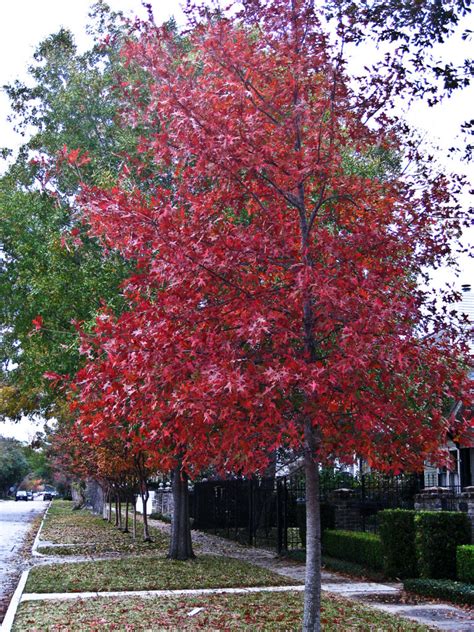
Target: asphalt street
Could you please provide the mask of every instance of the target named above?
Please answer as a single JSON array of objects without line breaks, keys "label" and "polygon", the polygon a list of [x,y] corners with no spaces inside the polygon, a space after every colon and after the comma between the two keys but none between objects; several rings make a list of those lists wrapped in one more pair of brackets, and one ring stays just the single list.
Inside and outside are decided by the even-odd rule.
[{"label": "asphalt street", "polygon": [[31,521],[39,514],[43,513],[49,503],[41,500],[20,501],[0,500],[0,621],[2,620],[21,567],[22,560],[19,554]]}]

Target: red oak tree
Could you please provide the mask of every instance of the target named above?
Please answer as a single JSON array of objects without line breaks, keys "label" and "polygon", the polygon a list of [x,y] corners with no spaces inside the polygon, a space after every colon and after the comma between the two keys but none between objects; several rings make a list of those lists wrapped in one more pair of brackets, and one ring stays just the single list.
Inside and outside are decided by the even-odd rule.
[{"label": "red oak tree", "polygon": [[[109,359],[102,385],[111,407],[147,438],[161,443],[173,462],[189,474],[209,462],[248,473],[263,467],[271,451],[285,444],[303,456],[306,476],[307,554],[304,630],[319,630],[320,546],[318,472],[320,463],[362,456],[376,469],[395,472],[421,467],[425,459],[444,458],[440,445],[455,422],[442,415],[447,398],[462,398],[465,384],[462,360],[465,349],[456,327],[437,314],[416,281],[425,266],[438,266],[450,250],[450,241],[463,223],[446,178],[420,172],[410,180],[386,169],[374,169],[377,157],[396,155],[404,151],[379,103],[351,92],[341,59],[332,55],[309,0],[246,0],[233,17],[201,13],[184,42],[166,28],[145,22],[123,52],[128,63],[137,65],[147,83],[146,101],[140,83],[124,87],[123,118],[148,130],[139,145],[147,166],[151,156],[158,170],[169,175],[153,191],[132,187],[124,174],[121,186],[112,189],[84,188],[81,207],[93,233],[137,263],[137,274],[125,285],[131,311],[116,320],[105,318],[102,327],[109,329],[102,342]],[[367,116],[378,113],[368,126]]]}]

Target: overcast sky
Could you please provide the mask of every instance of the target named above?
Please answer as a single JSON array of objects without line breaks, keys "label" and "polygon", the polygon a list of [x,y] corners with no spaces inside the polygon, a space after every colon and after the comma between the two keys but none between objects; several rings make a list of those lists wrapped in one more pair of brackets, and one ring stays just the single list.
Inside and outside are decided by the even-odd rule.
[{"label": "overcast sky", "polygon": [[[18,79],[24,80],[28,77],[26,71],[37,45],[42,39],[64,27],[73,31],[80,49],[86,49],[90,43],[85,31],[88,11],[92,2],[88,0],[3,0],[0,5],[0,86]],[[425,134],[427,141],[439,144],[440,148],[435,156],[450,171],[464,172],[474,183],[474,165],[450,162],[447,157],[447,149],[454,144],[462,122],[472,118],[472,109],[474,101],[474,87],[458,92],[449,100],[434,108],[429,108],[423,103],[413,106],[407,114],[408,121],[415,125]],[[0,147],[18,147],[21,139],[15,134],[6,119],[9,112],[8,99],[0,92]],[[445,61],[461,62],[469,55],[472,42],[464,42],[458,37],[438,51]],[[179,0],[147,0],[152,5],[157,23],[174,15],[180,22],[182,18]],[[37,429],[24,422],[16,425],[0,424],[0,434],[16,436],[22,440],[29,440]],[[140,0],[109,0],[108,4],[114,9],[144,17],[145,13]],[[472,264],[465,257],[462,261],[463,273],[459,283],[474,282]],[[474,18],[470,17],[462,26],[474,30]],[[438,279],[449,279],[449,271],[445,271]],[[360,55],[357,62],[360,67],[366,59]],[[465,203],[473,202],[465,197]]]}]

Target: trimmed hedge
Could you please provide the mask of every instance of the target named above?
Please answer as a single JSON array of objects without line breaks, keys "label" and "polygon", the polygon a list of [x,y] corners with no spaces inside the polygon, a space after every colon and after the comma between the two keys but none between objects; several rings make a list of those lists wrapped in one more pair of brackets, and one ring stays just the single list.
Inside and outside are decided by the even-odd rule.
[{"label": "trimmed hedge", "polygon": [[383,572],[379,570],[378,571],[356,563],[338,559],[323,555],[322,558],[322,568],[326,570],[339,572],[347,575],[361,579],[374,581],[375,582],[383,582],[386,578]]},{"label": "trimmed hedge", "polygon": [[415,538],[418,566],[420,577],[432,579],[454,579],[456,575],[456,546],[470,543],[471,535],[471,526],[468,516],[461,512],[432,512],[422,511],[415,516],[415,522],[416,534]]},{"label": "trimmed hedge", "polygon": [[441,599],[462,604],[474,605],[474,584],[464,583],[450,580],[430,579],[406,579],[403,584],[406,591],[415,593],[419,595]]},{"label": "trimmed hedge", "polygon": [[377,516],[383,556],[383,569],[387,576],[403,578],[412,577],[417,577],[418,573],[416,559],[415,536],[415,510],[392,509],[380,511]]},{"label": "trimmed hedge", "polygon": [[[335,509],[333,505],[327,502],[321,502],[320,509],[321,532],[327,529],[334,529],[335,525]],[[306,504],[303,502],[296,505],[296,519],[298,527],[299,535],[302,547],[306,547]]]},{"label": "trimmed hedge", "polygon": [[456,555],[457,577],[460,581],[468,583],[474,583],[474,545],[464,545],[462,546],[458,546],[456,550]]},{"label": "trimmed hedge", "polygon": [[370,569],[381,570],[383,566],[382,544],[379,536],[370,533],[335,530],[325,530],[322,536],[322,540],[323,554],[338,559],[357,563]]}]

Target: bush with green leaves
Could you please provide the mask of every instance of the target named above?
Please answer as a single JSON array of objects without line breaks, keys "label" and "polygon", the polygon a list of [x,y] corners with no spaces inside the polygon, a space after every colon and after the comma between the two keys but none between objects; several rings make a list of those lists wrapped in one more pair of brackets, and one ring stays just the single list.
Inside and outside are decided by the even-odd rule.
[{"label": "bush with green leaves", "polygon": [[356,563],[338,559],[323,555],[322,558],[322,566],[324,570],[333,571],[358,578],[375,582],[383,582],[386,578],[385,574],[380,570],[375,570]]},{"label": "bush with green leaves", "polygon": [[441,599],[461,604],[474,605],[474,584],[470,584],[452,580],[434,579],[413,579],[406,579],[403,583],[405,590],[419,595]]},{"label": "bush with green leaves", "polygon": [[474,545],[463,545],[456,548],[456,555],[457,577],[461,582],[474,583]]},{"label": "bush with green leaves", "polygon": [[370,569],[381,570],[383,566],[382,544],[379,536],[371,533],[336,530],[325,530],[322,537],[322,545],[324,555],[351,562],[354,562]]},{"label": "bush with green leaves", "polygon": [[379,534],[381,539],[383,556],[383,562],[384,572],[390,577],[398,577],[402,578],[411,577],[417,577],[418,573],[416,561],[415,534],[415,511],[411,510],[397,509],[388,509],[378,513]]},{"label": "bush with green leaves", "polygon": [[471,543],[471,526],[467,515],[461,512],[423,512],[417,513],[415,518],[417,562],[420,577],[432,579],[454,579],[456,575],[456,546]]}]

